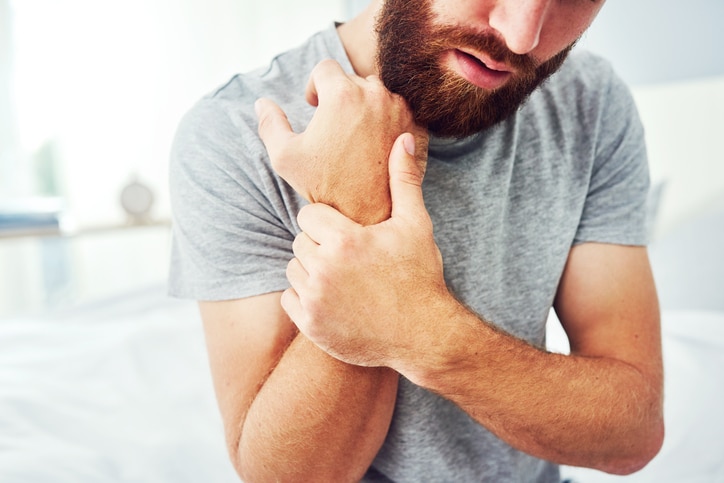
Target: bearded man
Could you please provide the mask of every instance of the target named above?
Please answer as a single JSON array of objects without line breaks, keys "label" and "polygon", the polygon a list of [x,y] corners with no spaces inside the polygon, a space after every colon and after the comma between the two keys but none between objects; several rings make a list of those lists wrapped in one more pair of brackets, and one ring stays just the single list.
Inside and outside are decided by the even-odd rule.
[{"label": "bearded man", "polygon": [[[658,305],[646,251],[645,210],[648,176],[642,129],[628,91],[603,60],[571,49],[602,7],[603,0],[374,0],[358,17],[313,36],[307,43],[275,58],[269,67],[236,77],[200,101],[181,122],[172,153],[171,184],[175,223],[170,293],[199,300],[215,388],[232,462],[243,481],[559,482],[558,464],[585,466],[623,475],[644,467],[662,445],[662,369]],[[553,306],[570,340],[570,355],[545,351],[546,319]]]}]

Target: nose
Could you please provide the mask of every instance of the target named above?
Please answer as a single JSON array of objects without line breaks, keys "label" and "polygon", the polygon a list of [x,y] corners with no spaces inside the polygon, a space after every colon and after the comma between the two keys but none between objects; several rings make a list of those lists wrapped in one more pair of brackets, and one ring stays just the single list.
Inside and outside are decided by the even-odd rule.
[{"label": "nose", "polygon": [[489,25],[501,34],[508,48],[516,54],[526,54],[533,50],[539,44],[540,36],[551,0],[499,0],[489,13]]}]

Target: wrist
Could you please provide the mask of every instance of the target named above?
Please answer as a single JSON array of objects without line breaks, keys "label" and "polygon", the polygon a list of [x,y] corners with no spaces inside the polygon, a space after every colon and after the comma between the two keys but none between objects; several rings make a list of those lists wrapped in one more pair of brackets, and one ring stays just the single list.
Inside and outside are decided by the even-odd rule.
[{"label": "wrist", "polygon": [[429,302],[420,307],[421,311],[421,318],[414,328],[414,335],[409,338],[409,342],[399,358],[390,366],[413,383],[422,387],[433,388],[437,385],[435,381],[439,380],[450,368],[460,369],[458,365],[465,356],[460,352],[460,340],[464,341],[466,336],[460,333],[470,323],[466,322],[472,317],[479,321],[474,315],[451,294],[446,289],[439,296],[429,298]]}]

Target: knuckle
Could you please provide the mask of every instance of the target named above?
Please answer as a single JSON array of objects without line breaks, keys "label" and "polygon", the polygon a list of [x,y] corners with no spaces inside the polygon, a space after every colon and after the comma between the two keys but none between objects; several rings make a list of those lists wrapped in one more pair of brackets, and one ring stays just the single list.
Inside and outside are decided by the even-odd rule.
[{"label": "knuckle", "polygon": [[319,320],[324,312],[324,302],[320,295],[316,294],[311,294],[305,298],[303,307],[305,318],[305,324],[309,332],[314,333],[316,328],[318,333],[318,328],[314,321]]},{"label": "knuckle", "polygon": [[[298,254],[301,247],[302,241],[303,232],[297,235],[294,239],[292,245],[292,250],[296,257],[297,253]],[[294,260],[293,258],[289,263],[291,264]]]},{"label": "knuckle", "polygon": [[333,69],[335,61],[331,59],[324,59],[316,64],[313,68],[311,72],[311,77],[326,76]]},{"label": "knuckle", "polygon": [[359,86],[352,82],[349,82],[349,79],[340,79],[334,83],[335,94],[335,98],[340,102],[342,107],[347,105],[359,103],[363,98],[362,91]]},{"label": "knuckle", "polygon": [[315,69],[325,70],[328,69],[332,68],[336,68],[339,64],[338,62],[330,58],[328,58],[320,61],[315,67]]},{"label": "knuckle", "polygon": [[332,249],[336,259],[337,258],[344,260],[354,251],[357,244],[356,238],[350,233],[345,231],[338,234]]},{"label": "knuckle", "polygon": [[400,182],[416,186],[421,186],[423,180],[423,176],[421,171],[417,170],[405,170],[397,172],[397,178]]},{"label": "knuckle", "polygon": [[306,220],[313,216],[313,212],[315,211],[314,204],[310,203],[303,206],[298,212],[297,217],[297,221],[300,226],[305,225]]},{"label": "knuckle", "polygon": [[269,161],[273,169],[281,176],[286,179],[286,177],[289,173],[288,172],[288,165],[287,161],[288,157],[286,154],[286,149],[281,145],[276,145],[272,150],[267,150],[269,157]]},{"label": "knuckle", "polygon": [[295,259],[293,259],[288,262],[286,267],[285,274],[288,280],[293,276],[294,268],[293,269]]},{"label": "knuckle", "polygon": [[263,140],[264,136],[268,133],[272,126],[272,115],[268,111],[264,111],[259,114],[258,121],[258,131]]}]

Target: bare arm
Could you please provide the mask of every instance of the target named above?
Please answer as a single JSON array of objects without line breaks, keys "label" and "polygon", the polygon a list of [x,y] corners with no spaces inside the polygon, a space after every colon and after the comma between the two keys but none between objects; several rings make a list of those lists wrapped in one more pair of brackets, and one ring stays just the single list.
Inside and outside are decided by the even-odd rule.
[{"label": "bare arm", "polygon": [[396,394],[397,374],[387,368],[371,369],[352,366],[330,357],[302,336],[296,338],[296,329],[279,305],[279,292],[241,300],[200,304],[216,393],[225,428],[227,444],[231,460],[243,481],[353,481],[361,478],[384,441],[392,414]]},{"label": "bare arm", "polygon": [[591,467],[618,474],[626,474],[641,468],[659,451],[663,439],[662,370],[658,306],[645,248],[592,244],[583,244],[572,249],[555,306],[571,342],[572,352],[570,356],[547,353],[494,329],[461,307],[456,322],[463,326],[429,364],[411,370],[413,379],[451,399],[482,424],[515,447],[542,458],[563,464]]},{"label": "bare arm", "polygon": [[[329,356],[297,331],[279,304],[280,293],[240,300],[201,304],[216,392],[225,426],[230,455],[239,474],[246,481],[325,481],[338,482],[360,480],[384,441],[391,419],[396,397],[398,374],[390,368],[368,368],[351,365]],[[307,93],[308,100],[319,108],[304,134],[293,134],[282,111],[272,102],[264,99],[256,105],[260,120],[259,130],[274,167],[294,188],[311,201],[324,200],[365,225],[389,218],[390,208],[387,161],[392,143],[402,131],[416,129],[404,101],[386,91],[377,79],[362,79],[344,74],[336,63],[324,62],[314,71]],[[422,174],[427,135],[420,131],[418,139],[422,155],[415,167]]]},{"label": "bare arm", "polygon": [[397,146],[391,156],[392,219],[371,227],[361,227],[326,205],[312,205],[302,210],[298,219],[304,232],[297,239],[288,277],[293,288],[285,292],[281,302],[300,330],[325,351],[342,360],[362,365],[392,367],[413,382],[454,401],[477,421],[516,448],[550,461],[596,468],[615,473],[627,473],[641,468],[659,451],[663,436],[662,407],[662,371],[658,305],[645,248],[586,243],[571,249],[555,305],[572,344],[572,356],[548,353],[498,330],[456,301],[445,287],[442,265],[420,190],[421,179],[393,175],[393,164],[411,165]]}]

